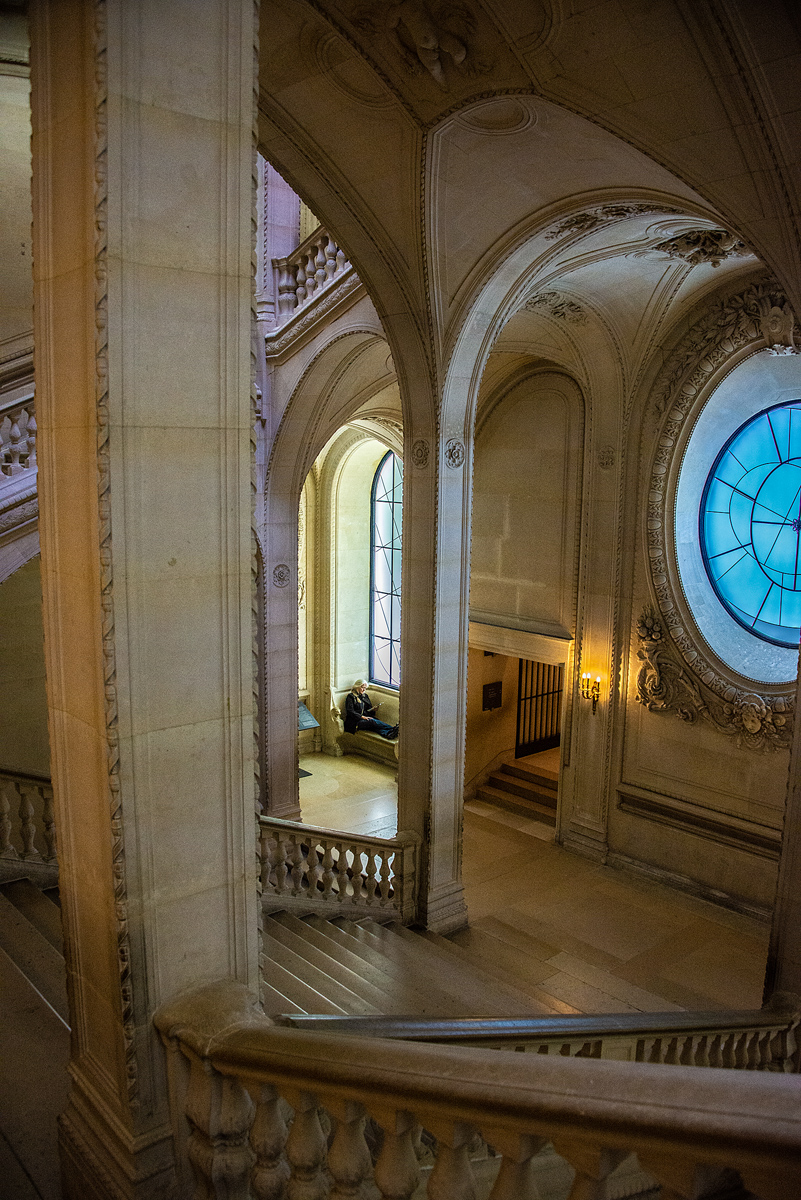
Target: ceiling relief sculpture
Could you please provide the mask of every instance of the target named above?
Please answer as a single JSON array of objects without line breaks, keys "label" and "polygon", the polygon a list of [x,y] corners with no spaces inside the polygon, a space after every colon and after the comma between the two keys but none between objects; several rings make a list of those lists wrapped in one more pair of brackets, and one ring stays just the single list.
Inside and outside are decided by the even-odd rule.
[{"label": "ceiling relief sculpture", "polygon": [[724,229],[689,230],[674,237],[663,241],[654,246],[652,250],[665,254],[672,259],[680,259],[692,267],[703,264],[708,264],[716,268],[726,259],[732,257],[748,257],[752,255],[750,248],[735,235]]},{"label": "ceiling relief sculpture", "polygon": [[545,234],[546,240],[554,240],[571,235],[591,233],[604,225],[637,216],[655,214],[678,215],[680,211],[676,207],[645,202],[646,203],[612,203],[599,206],[572,215],[559,221]]},{"label": "ceiling relief sculpture", "polygon": [[475,49],[476,20],[471,10],[462,3],[433,4],[425,0],[374,0],[356,7],[352,19],[354,26],[372,41],[384,40],[406,74],[415,77],[427,72],[443,91],[448,91],[453,73],[471,76],[487,75],[491,70],[493,63],[479,56]]}]

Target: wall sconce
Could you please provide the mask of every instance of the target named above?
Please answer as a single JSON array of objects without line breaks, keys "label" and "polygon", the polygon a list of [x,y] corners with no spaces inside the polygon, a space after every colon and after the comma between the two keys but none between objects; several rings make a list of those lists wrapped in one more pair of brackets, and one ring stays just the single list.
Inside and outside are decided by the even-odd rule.
[{"label": "wall sconce", "polygon": [[592,701],[592,713],[595,714],[600,696],[600,676],[596,676],[593,682],[590,672],[583,672],[581,678],[581,694],[582,698]]}]

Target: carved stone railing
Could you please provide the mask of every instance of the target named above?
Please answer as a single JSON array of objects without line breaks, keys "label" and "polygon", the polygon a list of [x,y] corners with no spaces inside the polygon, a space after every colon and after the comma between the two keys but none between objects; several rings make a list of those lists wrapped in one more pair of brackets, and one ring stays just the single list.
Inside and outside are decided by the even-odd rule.
[{"label": "carved stone railing", "polygon": [[[739,1195],[737,1174],[759,1200],[786,1200],[801,1193],[801,1117],[797,1079],[780,1074],[714,1071],[534,1054],[500,1056],[492,1050],[309,1033],[271,1025],[242,985],[225,983],[186,995],[161,1009],[154,1018],[168,1052],[169,1085],[180,1197],[224,1197],[228,1200],[299,1200],[371,1196],[385,1200],[421,1198],[426,1179],[428,1200],[536,1200],[544,1194],[586,1200],[661,1191],[662,1200]],[[616,1174],[630,1162],[640,1177],[634,1191],[618,1189]],[[550,1182],[561,1172],[559,1189],[542,1190],[543,1167]]]},{"label": "carved stone railing", "polygon": [[0,768],[0,880],[24,873],[34,875],[39,882],[57,878],[58,866],[55,834],[53,790],[47,777],[26,774]]},{"label": "carved stone railing", "polygon": [[419,835],[406,832],[387,839],[342,832],[261,815],[259,819],[259,853],[263,908],[268,911],[286,908],[308,912],[315,910],[326,916],[375,913],[380,911],[407,924],[414,919]]},{"label": "carved stone railing", "polygon": [[23,401],[18,401],[0,406],[0,487],[4,479],[14,478],[26,472],[34,473],[36,466],[36,426],[34,402],[31,398]]},{"label": "carved stone railing", "polygon": [[343,275],[351,265],[343,251],[324,228],[319,227],[287,257],[272,260],[277,274],[277,319],[279,324],[285,322],[293,313]]},{"label": "carved stone railing", "polygon": [[278,1018],[280,1024],[315,1032],[470,1046],[530,1053],[648,1063],[770,1071],[792,1074],[801,1073],[801,1045],[798,1030],[801,1014],[801,1001],[796,997],[778,993],[767,1007],[757,1011],[636,1013],[530,1018],[433,1020],[422,1018],[323,1016],[293,1014]]}]

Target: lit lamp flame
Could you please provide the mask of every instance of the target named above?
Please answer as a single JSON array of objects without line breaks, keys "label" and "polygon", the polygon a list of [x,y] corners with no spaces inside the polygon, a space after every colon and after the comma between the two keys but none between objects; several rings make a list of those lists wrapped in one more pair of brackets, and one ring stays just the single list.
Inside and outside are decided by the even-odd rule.
[{"label": "lit lamp flame", "polygon": [[590,672],[583,672],[581,676],[581,694],[582,698],[592,701],[592,713],[595,714],[600,696],[600,676],[596,676],[593,682]]}]

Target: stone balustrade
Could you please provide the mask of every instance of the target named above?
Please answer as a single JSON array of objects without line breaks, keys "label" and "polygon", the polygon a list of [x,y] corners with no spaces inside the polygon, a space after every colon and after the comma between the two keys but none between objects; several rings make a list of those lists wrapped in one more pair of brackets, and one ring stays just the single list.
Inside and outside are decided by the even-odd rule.
[{"label": "stone balustrade", "polygon": [[277,318],[279,325],[287,320],[292,314],[342,275],[351,266],[344,252],[335,242],[327,231],[320,226],[288,256],[271,260],[277,275]]},{"label": "stone balustrade", "polygon": [[357,913],[363,915],[381,910],[407,924],[415,917],[417,863],[420,839],[416,834],[407,832],[388,839],[347,833],[261,815],[259,819],[259,855],[263,906],[268,912],[282,908],[309,910],[313,908],[328,916]]},{"label": "stone balustrade", "polygon": [[33,398],[0,407],[0,481],[4,478],[13,478],[25,472],[33,472],[36,467],[36,436],[37,430]]},{"label": "stone balustrade", "polygon": [[715,1012],[626,1013],[583,1016],[493,1019],[443,1019],[300,1015],[278,1017],[279,1023],[309,1031],[478,1047],[529,1053],[662,1064],[770,1071],[792,1074],[801,1073],[801,1044],[798,1033],[801,1016],[801,999],[778,993],[764,1010]]},{"label": "stone balustrade", "polygon": [[[783,1200],[801,1193],[801,1117],[797,1079],[782,1074],[749,1072],[731,1072],[536,1054],[499,1055],[494,1049],[433,1045],[303,1031],[272,1025],[243,985],[225,983],[185,995],[158,1011],[155,1020],[167,1049],[174,1136],[179,1169],[178,1194],[244,1200],[316,1200],[369,1196],[390,1200],[538,1200],[545,1196],[598,1200],[615,1195],[660,1195],[662,1200],[739,1195],[737,1178],[758,1200]],[[629,1169],[637,1178],[635,1189],[619,1189],[619,1173]]]},{"label": "stone balustrade", "polygon": [[20,867],[24,863],[26,874],[34,874],[39,879],[56,876],[58,863],[56,847],[53,792],[50,781],[42,777],[0,769],[0,879],[20,874]]}]

